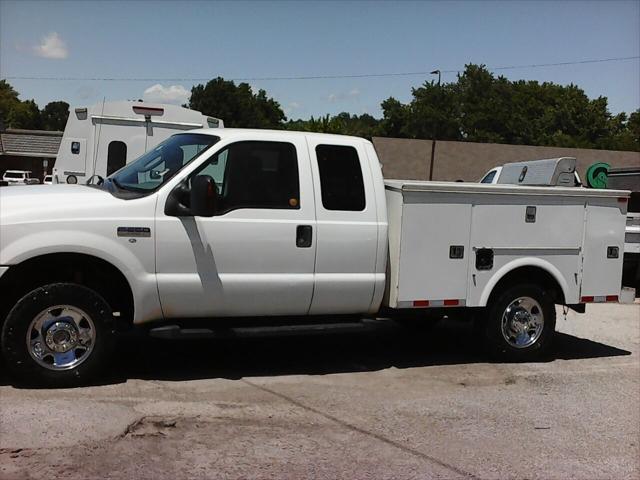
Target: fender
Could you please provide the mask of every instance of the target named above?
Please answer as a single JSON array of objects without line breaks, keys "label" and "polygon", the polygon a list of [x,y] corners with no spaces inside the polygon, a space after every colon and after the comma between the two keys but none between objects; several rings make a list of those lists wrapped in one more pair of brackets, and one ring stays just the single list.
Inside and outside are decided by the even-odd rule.
[{"label": "fender", "polygon": [[[154,256],[155,250],[152,237],[147,244],[140,242],[134,246],[117,241],[116,237],[111,238],[85,230],[76,229],[70,230],[65,229],[55,230],[39,231],[16,237],[19,239],[3,246],[3,256],[2,261],[4,265],[17,265],[25,261],[39,256],[59,253],[84,254],[92,256],[108,262],[120,271],[127,281],[132,291],[134,302],[134,323],[141,323],[150,320],[161,319],[162,315],[158,296],[154,266]],[[147,249],[147,254],[136,255],[132,248]],[[143,262],[147,263],[146,268]]]},{"label": "fender", "polygon": [[501,267],[495,273],[487,283],[480,297],[479,306],[486,307],[490,296],[497,284],[504,276],[518,268],[525,267],[535,267],[540,269],[551,275],[556,281],[562,290],[565,299],[568,301],[571,297],[568,285],[562,274],[554,265],[547,261],[536,257],[522,257],[514,260]]}]

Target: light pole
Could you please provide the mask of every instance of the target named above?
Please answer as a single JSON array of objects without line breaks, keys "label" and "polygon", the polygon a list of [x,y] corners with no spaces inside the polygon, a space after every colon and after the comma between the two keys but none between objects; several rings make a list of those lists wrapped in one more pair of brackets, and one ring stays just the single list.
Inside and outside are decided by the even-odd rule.
[{"label": "light pole", "polygon": [[[436,128],[437,126],[435,122],[432,131],[432,140],[431,157],[429,173],[429,180],[431,181],[433,177],[434,159],[435,154],[436,136]],[[441,70],[435,70],[429,73],[433,75],[438,74],[438,99],[440,95],[441,81]]]}]

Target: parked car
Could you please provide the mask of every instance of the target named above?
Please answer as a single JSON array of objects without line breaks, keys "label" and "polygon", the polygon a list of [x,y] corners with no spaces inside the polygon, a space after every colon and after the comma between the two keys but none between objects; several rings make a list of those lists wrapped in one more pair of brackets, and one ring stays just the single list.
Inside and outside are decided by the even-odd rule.
[{"label": "parked car", "polygon": [[50,185],[53,183],[53,176],[51,175],[45,175],[43,180],[43,184]]},{"label": "parked car", "polygon": [[173,134],[181,131],[205,128],[222,128],[224,125],[222,120],[204,115],[200,112],[174,105],[157,104],[144,102],[118,101],[98,103],[92,106],[71,109],[53,170],[54,183],[86,183],[90,181],[99,181],[124,166],[128,162],[150,150]]},{"label": "parked car", "polygon": [[1,346],[7,368],[21,380],[52,385],[68,385],[88,381],[110,362],[118,328],[138,328],[160,338],[200,338],[249,335],[259,332],[293,332],[356,328],[363,319],[447,316],[476,318],[478,339],[495,357],[512,360],[532,359],[548,349],[554,335],[557,304],[583,312],[586,303],[627,301],[629,294],[620,288],[628,191],[516,185],[385,180],[373,144],[361,138],[304,132],[230,129],[208,129],[176,134],[105,179],[101,184],[0,190],[0,242]]},{"label": "parked car", "polygon": [[563,186],[570,187],[582,185],[580,178],[576,170],[576,159],[572,157],[559,157],[561,158],[543,159],[509,163],[495,167],[487,172],[479,182],[481,183],[500,184],[551,186]]},{"label": "parked car", "polygon": [[6,170],[1,180],[6,181],[8,186],[17,185],[22,185],[39,184],[39,179],[32,177],[32,171],[17,170]]}]

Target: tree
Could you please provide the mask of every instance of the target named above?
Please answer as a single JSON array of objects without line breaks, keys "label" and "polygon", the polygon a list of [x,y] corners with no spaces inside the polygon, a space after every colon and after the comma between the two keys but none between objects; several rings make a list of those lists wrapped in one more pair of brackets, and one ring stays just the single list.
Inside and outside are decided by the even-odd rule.
[{"label": "tree", "polygon": [[0,120],[8,124],[8,120],[10,112],[21,102],[18,98],[18,94],[9,83],[5,80],[0,80]]},{"label": "tree", "polygon": [[248,83],[241,83],[236,86],[233,81],[227,81],[219,77],[210,81],[205,85],[200,84],[192,87],[189,107],[205,114],[223,119],[225,126],[231,127],[254,128],[281,128],[282,123],[287,119],[278,102],[271,98],[267,97],[266,91],[260,90],[255,95]]},{"label": "tree", "polygon": [[436,139],[483,142],[589,148],[639,150],[638,113],[613,115],[609,111],[606,97],[589,99],[583,90],[574,84],[563,86],[548,82],[540,83],[533,81],[511,81],[502,76],[496,77],[483,65],[469,64],[455,82],[445,83],[439,86],[430,81],[412,90],[412,100],[406,105],[392,98],[382,101],[383,118],[380,125],[381,133],[388,136],[430,139],[435,133]]},{"label": "tree", "polygon": [[369,114],[353,115],[343,112],[335,116],[328,115],[316,119],[312,116],[309,120],[298,119],[289,121],[284,127],[290,130],[295,130],[326,133],[330,133],[348,135],[370,138],[380,134],[380,121]]},{"label": "tree", "polygon": [[42,129],[43,127],[41,113],[37,105],[34,100],[26,100],[28,101],[21,102],[14,106],[12,110],[9,111],[7,122],[11,128],[22,129]]},{"label": "tree", "polygon": [[47,104],[42,111],[42,121],[44,129],[58,131],[64,131],[69,113],[69,104],[63,101],[55,101]]}]

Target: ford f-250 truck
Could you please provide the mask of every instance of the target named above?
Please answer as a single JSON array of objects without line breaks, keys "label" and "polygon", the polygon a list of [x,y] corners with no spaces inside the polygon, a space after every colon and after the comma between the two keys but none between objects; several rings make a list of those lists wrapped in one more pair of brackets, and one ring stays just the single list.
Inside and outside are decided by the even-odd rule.
[{"label": "ford f-250 truck", "polygon": [[493,352],[508,359],[528,359],[548,348],[554,333],[556,304],[582,309],[587,302],[618,302],[621,289],[622,255],[628,192],[574,188],[384,180],[373,144],[361,138],[297,132],[231,129],[209,129],[177,134],[95,185],[36,186],[0,190],[0,279],[3,356],[9,369],[22,380],[55,385],[82,383],[108,364],[119,325],[144,326],[153,334],[172,338],[214,335],[218,326],[245,325],[249,317],[254,328],[314,322],[397,315],[410,311],[440,313],[450,309],[474,313],[480,324],[479,334]]}]

